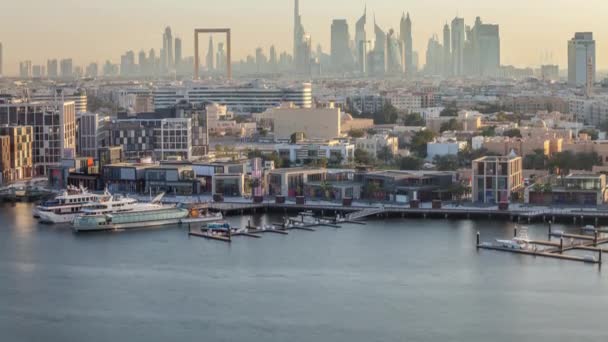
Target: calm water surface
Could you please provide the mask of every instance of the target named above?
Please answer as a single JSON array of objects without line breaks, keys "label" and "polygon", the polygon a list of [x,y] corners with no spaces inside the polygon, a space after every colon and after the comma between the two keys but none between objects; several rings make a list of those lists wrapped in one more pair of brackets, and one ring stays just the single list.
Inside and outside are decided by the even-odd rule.
[{"label": "calm water surface", "polygon": [[[239,238],[231,244],[188,237],[184,228],[75,235],[67,227],[40,225],[31,217],[31,205],[0,206],[0,341],[13,341],[331,341],[607,341],[608,272],[592,265],[488,251],[475,251],[475,231],[481,231],[483,240],[511,237],[513,223],[499,221],[395,220],[370,221],[366,226],[344,225],[342,229],[320,228],[315,232],[295,231],[286,236],[269,234],[260,239]],[[531,237],[545,238],[546,226],[530,226]],[[234,226],[243,226],[249,217],[229,217]],[[270,217],[257,217],[255,223],[278,220]]]}]

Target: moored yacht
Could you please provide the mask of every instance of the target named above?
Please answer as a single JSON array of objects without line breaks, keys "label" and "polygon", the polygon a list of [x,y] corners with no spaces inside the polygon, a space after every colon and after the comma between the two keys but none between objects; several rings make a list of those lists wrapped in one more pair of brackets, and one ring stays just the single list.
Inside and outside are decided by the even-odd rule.
[{"label": "moored yacht", "polygon": [[97,194],[91,193],[85,188],[68,187],[62,194],[49,201],[46,201],[34,208],[33,215],[35,218],[39,218],[40,222],[49,223],[71,223],[77,215],[80,214],[83,208],[89,207],[102,200],[107,199],[111,196],[107,191],[103,194]]},{"label": "moored yacht", "polygon": [[210,222],[223,219],[221,215],[200,215],[197,211],[188,209],[179,205],[164,205],[159,202],[164,194],[160,194],[150,203],[142,203],[130,198],[129,205],[121,206],[119,199],[112,199],[107,202],[99,202],[95,206],[84,208],[81,214],[76,217],[73,222],[73,228],[75,232],[88,231],[113,230],[136,228],[143,228],[177,224],[191,222]]}]

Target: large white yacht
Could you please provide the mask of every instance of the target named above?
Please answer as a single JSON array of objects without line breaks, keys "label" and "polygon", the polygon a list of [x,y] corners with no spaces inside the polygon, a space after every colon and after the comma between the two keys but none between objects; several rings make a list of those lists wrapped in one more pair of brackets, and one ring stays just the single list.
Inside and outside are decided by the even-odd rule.
[{"label": "large white yacht", "polygon": [[188,209],[179,205],[163,205],[160,202],[164,194],[160,194],[149,203],[142,203],[130,198],[113,197],[108,201],[102,201],[93,206],[84,208],[80,214],[73,221],[73,228],[75,232],[88,231],[111,230],[154,227],[192,222],[210,222],[222,219],[222,215],[208,215],[202,216],[196,211]]},{"label": "large white yacht", "polygon": [[95,194],[90,192],[85,188],[68,187],[64,192],[53,200],[47,201],[35,207],[33,214],[34,217],[45,223],[70,223],[84,208],[92,206],[97,202],[109,199],[111,196],[107,191],[103,194]]}]

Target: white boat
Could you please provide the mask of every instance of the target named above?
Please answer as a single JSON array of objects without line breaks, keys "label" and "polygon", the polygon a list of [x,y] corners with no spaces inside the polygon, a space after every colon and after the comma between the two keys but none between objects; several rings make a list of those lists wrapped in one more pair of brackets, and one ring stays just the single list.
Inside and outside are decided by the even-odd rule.
[{"label": "white boat", "polygon": [[525,249],[523,245],[519,241],[515,240],[504,240],[496,239],[496,243],[497,243],[499,247],[511,249],[521,250]]},{"label": "white boat", "polygon": [[134,199],[128,198],[128,203],[122,198],[111,198],[110,201],[100,202],[91,207],[83,208],[82,213],[75,218],[72,224],[75,232],[89,231],[116,230],[136,228],[143,228],[154,227],[184,223],[190,218],[196,219],[196,222],[211,222],[223,219],[221,215],[208,215],[202,216],[197,212],[180,206],[160,204],[160,200],[164,194],[160,194],[150,203],[141,203]]},{"label": "white boat", "polygon": [[83,208],[94,206],[96,202],[109,199],[111,196],[107,191],[103,194],[97,194],[91,193],[85,188],[78,188],[70,187],[53,200],[47,201],[35,207],[32,215],[37,218],[42,222],[47,223],[69,223],[73,221],[76,216],[80,214]]}]

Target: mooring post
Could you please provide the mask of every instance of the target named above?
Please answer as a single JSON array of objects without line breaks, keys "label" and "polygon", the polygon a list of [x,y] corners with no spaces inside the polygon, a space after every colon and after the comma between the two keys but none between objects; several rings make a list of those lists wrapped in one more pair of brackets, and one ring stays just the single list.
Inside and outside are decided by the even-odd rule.
[{"label": "mooring post", "polygon": [[248,219],[248,221],[247,228],[250,229],[251,228],[250,219]]},{"label": "mooring post", "polygon": [[515,226],[514,229],[514,235],[512,236],[517,237],[517,226]]},{"label": "mooring post", "polygon": [[594,247],[597,247],[598,235],[597,229],[594,233]]},{"label": "mooring post", "polygon": [[479,248],[480,242],[480,233],[481,232],[477,231],[476,236],[476,248]]},{"label": "mooring post", "polygon": [[603,250],[599,249],[599,252],[598,261],[600,265],[602,262],[602,251]]},{"label": "mooring post", "polygon": [[552,221],[549,221],[548,230],[548,240],[551,240],[552,232]]},{"label": "mooring post", "polygon": [[560,254],[563,253],[563,237],[560,237]]}]

